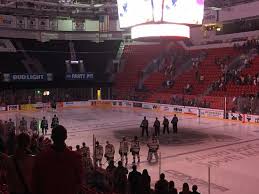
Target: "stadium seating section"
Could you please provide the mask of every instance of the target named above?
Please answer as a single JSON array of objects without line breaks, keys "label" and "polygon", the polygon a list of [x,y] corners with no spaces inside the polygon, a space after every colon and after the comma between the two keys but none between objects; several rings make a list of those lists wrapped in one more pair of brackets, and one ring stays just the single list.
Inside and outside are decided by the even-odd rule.
[{"label": "stadium seating section", "polygon": [[141,75],[141,72],[145,67],[148,64],[154,59],[160,55],[162,50],[162,46],[159,44],[156,44],[152,45],[129,45],[125,46],[124,51],[122,58],[122,61],[124,61],[124,67],[123,71],[117,74],[115,80],[115,92],[116,90],[118,96],[127,96],[131,90],[135,88]]},{"label": "stadium seating section", "polygon": [[[226,85],[226,90],[224,91],[216,91],[211,94],[211,95],[216,96],[238,96],[241,94],[257,94],[255,93],[259,92],[259,86],[257,85],[237,85],[231,82]],[[242,75],[251,75],[252,77],[259,73],[259,65],[258,67],[259,62],[259,58],[258,56],[254,58],[250,67],[246,68],[244,68],[241,72]]]},{"label": "stadium seating section", "polygon": [[[196,78],[196,68],[190,68],[177,77],[174,84],[171,88],[162,88],[162,84],[165,79],[164,72],[153,72],[144,82],[144,86],[150,90],[147,92],[136,92],[138,94],[146,97],[144,101],[153,102],[158,102],[170,103],[173,95],[180,94],[184,94],[184,88],[188,83],[192,85],[193,89],[190,95],[185,95],[185,99],[199,99],[210,103],[210,108],[218,108],[222,109],[224,106],[224,96],[228,96],[228,102],[229,100],[228,108],[232,108],[232,99],[234,96],[238,96],[244,91],[254,94],[259,91],[257,86],[240,86],[229,84],[227,86],[227,91],[225,92],[218,91],[210,93],[208,96],[204,95],[210,85],[214,82],[220,79],[223,75],[220,65],[215,64],[215,58],[224,56],[228,56],[234,59],[242,53],[230,47],[228,48],[217,48],[204,50],[207,54],[206,58],[199,64],[199,73],[204,76],[204,82],[199,82]],[[131,92],[136,86],[140,78],[140,73],[152,60],[160,55],[161,46],[157,45],[130,45],[125,47],[125,49],[122,58],[125,64],[124,70],[116,76],[114,89],[117,93],[117,98],[127,99]],[[252,66],[250,68],[244,69],[242,73],[249,73],[253,75],[259,72],[259,67],[255,65],[259,63],[259,57],[256,57],[253,62]],[[202,52],[198,50],[195,53]]]}]

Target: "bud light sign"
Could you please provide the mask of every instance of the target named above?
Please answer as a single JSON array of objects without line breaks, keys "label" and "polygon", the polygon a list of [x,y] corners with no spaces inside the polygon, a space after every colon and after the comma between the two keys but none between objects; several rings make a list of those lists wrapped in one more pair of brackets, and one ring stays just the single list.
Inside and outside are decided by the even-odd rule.
[{"label": "bud light sign", "polygon": [[93,80],[94,78],[94,74],[92,73],[66,73],[65,79],[68,80]]},{"label": "bud light sign", "polygon": [[3,81],[8,82],[41,82],[52,81],[53,79],[53,74],[49,73],[43,74],[45,73],[29,74],[25,74],[13,73],[11,74],[4,74]]}]

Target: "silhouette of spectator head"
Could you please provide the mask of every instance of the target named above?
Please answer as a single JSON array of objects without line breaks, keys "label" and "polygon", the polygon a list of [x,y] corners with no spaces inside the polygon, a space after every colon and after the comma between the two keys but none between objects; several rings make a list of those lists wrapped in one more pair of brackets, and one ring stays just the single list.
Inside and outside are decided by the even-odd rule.
[{"label": "silhouette of spectator head", "polygon": [[169,189],[173,189],[175,186],[175,185],[174,181],[170,181],[169,184]]},{"label": "silhouette of spectator head", "polygon": [[114,161],[112,160],[109,161],[109,166],[114,166]]},{"label": "silhouette of spectator head", "polygon": [[134,140],[137,140],[139,138],[136,136],[134,136]]},{"label": "silhouette of spectator head", "polygon": [[133,171],[136,171],[137,170],[137,166],[135,165],[132,166]]},{"label": "silhouette of spectator head", "polygon": [[164,180],[165,179],[165,175],[166,174],[162,173],[160,175],[160,180]]},{"label": "silhouette of spectator head", "polygon": [[6,152],[5,151],[5,144],[1,136],[0,139],[0,153]]},{"label": "silhouette of spectator head", "polygon": [[119,161],[118,163],[118,167],[122,167],[123,165],[122,161]]},{"label": "silhouette of spectator head", "polygon": [[55,146],[56,145],[61,145],[63,146],[65,142],[65,141],[67,138],[67,131],[64,126],[60,125],[57,125],[56,127],[52,129],[51,139],[53,140]]},{"label": "silhouette of spectator head", "polygon": [[23,120],[25,120],[23,116],[22,119]]},{"label": "silhouette of spectator head", "polygon": [[13,120],[10,118],[9,121],[10,122]]},{"label": "silhouette of spectator head", "polygon": [[192,191],[195,192],[199,189],[198,188],[197,185],[193,185],[192,187]]},{"label": "silhouette of spectator head", "polygon": [[25,133],[22,133],[17,136],[17,141],[18,149],[25,150],[29,147],[30,143],[30,137],[29,135]]},{"label": "silhouette of spectator head", "polygon": [[157,120],[158,120],[157,116],[156,119]]},{"label": "silhouette of spectator head", "polygon": [[45,119],[45,116],[42,118]]},{"label": "silhouette of spectator head", "polygon": [[142,172],[143,175],[148,175],[148,173],[147,169],[144,169]]},{"label": "silhouette of spectator head", "polygon": [[96,146],[99,146],[99,142],[97,140],[96,142]]},{"label": "silhouette of spectator head", "polygon": [[76,145],[76,149],[77,151],[80,150],[80,146],[78,145]]},{"label": "silhouette of spectator head", "polygon": [[176,117],[176,114],[174,114],[174,117]]},{"label": "silhouette of spectator head", "polygon": [[144,116],[144,120],[146,120],[146,116]]},{"label": "silhouette of spectator head", "polygon": [[106,141],[106,144],[109,144],[109,141]]},{"label": "silhouette of spectator head", "polygon": [[189,187],[188,183],[183,183],[182,191],[184,192],[188,192],[189,191]]},{"label": "silhouette of spectator head", "polygon": [[82,146],[85,147],[86,145],[85,141],[84,143],[83,141]]},{"label": "silhouette of spectator head", "polygon": [[126,141],[126,137],[123,137],[123,141]]},{"label": "silhouette of spectator head", "polygon": [[53,116],[56,117],[56,114]]}]

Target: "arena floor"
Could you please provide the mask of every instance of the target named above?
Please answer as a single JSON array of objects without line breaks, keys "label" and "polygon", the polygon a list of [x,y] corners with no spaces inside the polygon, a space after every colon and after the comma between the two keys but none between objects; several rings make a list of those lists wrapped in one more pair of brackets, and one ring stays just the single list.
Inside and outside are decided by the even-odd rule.
[{"label": "arena floor", "polygon": [[[183,115],[178,115],[179,119],[179,132],[177,135],[173,134],[160,136],[161,168],[161,172],[164,172],[168,180],[174,180],[178,189],[180,189],[184,181],[192,185],[197,184],[202,194],[209,193],[209,181],[210,183],[210,194],[229,194],[244,193],[257,194],[259,179],[258,167],[259,161],[259,125],[246,125],[238,122],[207,119]],[[158,113],[150,112],[136,111],[116,108],[112,109],[70,109],[59,111],[57,114],[60,119],[60,123],[68,128],[68,135],[67,144],[72,145],[74,149],[76,144],[81,144],[84,140],[92,149],[93,134],[101,144],[105,145],[107,139],[116,146],[116,161],[119,157],[118,152],[119,142],[125,135],[129,140],[136,135],[140,135],[141,131],[139,127],[141,121],[146,115],[151,127],[156,116],[162,120],[163,115]],[[141,141],[142,146],[141,151],[141,162],[139,165],[139,170],[147,169],[152,177],[152,186],[158,178],[159,172],[159,163],[154,163],[150,164],[146,161],[147,155],[147,138],[142,138]],[[9,113],[0,115],[3,120],[9,117],[16,119],[22,116],[30,120],[31,117],[41,118],[46,115],[50,123],[53,113],[49,112],[38,112],[30,113],[27,112],[23,113]],[[130,154],[129,161],[129,165],[133,160]]]}]

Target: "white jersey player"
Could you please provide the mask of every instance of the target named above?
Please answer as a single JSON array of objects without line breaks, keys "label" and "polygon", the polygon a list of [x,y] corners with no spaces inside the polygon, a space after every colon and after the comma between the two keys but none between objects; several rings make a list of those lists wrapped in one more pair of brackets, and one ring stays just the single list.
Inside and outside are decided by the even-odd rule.
[{"label": "white jersey player", "polygon": [[125,137],[123,137],[123,139],[120,143],[119,153],[121,157],[121,161],[123,162],[125,157],[126,162],[125,165],[129,164],[128,163],[128,157],[129,147],[129,143],[127,142]]},{"label": "white jersey player", "polygon": [[90,156],[90,151],[89,147],[86,146],[85,142],[82,143],[81,152],[82,156],[83,166],[86,170],[90,170],[94,167],[93,166],[92,160]]},{"label": "white jersey player", "polygon": [[81,149],[82,157],[83,158],[90,158],[90,148],[86,146],[85,142],[83,142],[82,145]]},{"label": "white jersey player", "polygon": [[55,114],[54,117],[52,119],[51,128],[55,128],[58,124],[59,126],[59,119]]},{"label": "white jersey player", "polygon": [[140,148],[140,141],[139,143],[138,138],[139,137],[135,136],[133,142],[132,140],[131,145],[130,152],[132,153],[133,157],[133,163],[135,163],[136,155],[138,159],[138,164],[140,161],[140,154],[139,156]]},{"label": "white jersey player", "polygon": [[95,151],[95,155],[94,153],[95,157],[95,165],[101,167],[102,165],[103,151],[103,146],[100,145],[98,141],[96,143]]},{"label": "white jersey player", "polygon": [[39,133],[38,130],[38,123],[36,119],[34,118],[32,118],[32,120],[30,124],[30,129],[34,132],[32,133],[38,134]]},{"label": "white jersey player", "polygon": [[153,135],[151,140],[148,144],[149,151],[148,152],[148,156],[147,160],[150,162],[151,162],[153,155],[153,153],[157,162],[158,160],[158,154],[159,144],[159,140]]},{"label": "white jersey player", "polygon": [[27,131],[27,122],[24,118],[23,116],[20,122],[19,128],[21,132],[23,132]]},{"label": "white jersey player", "polygon": [[13,121],[11,120],[13,119],[9,119],[8,124],[7,122],[7,126],[8,132],[13,133],[15,133],[15,125]]},{"label": "white jersey player", "polygon": [[107,143],[105,147],[105,155],[104,155],[106,158],[108,163],[113,160],[114,160],[115,149],[113,145],[108,142],[110,141],[105,142]]}]

